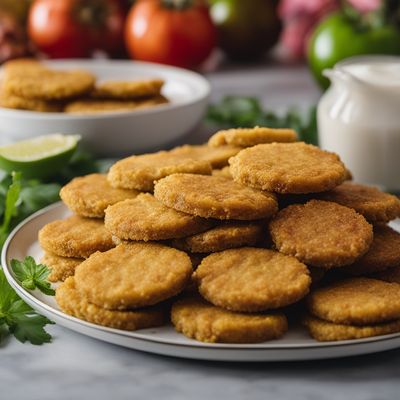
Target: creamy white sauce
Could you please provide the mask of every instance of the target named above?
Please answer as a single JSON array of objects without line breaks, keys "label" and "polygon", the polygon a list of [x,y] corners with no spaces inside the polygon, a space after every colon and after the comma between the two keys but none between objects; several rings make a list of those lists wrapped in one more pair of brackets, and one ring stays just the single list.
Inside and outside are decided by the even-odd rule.
[{"label": "creamy white sauce", "polygon": [[398,62],[393,60],[376,62],[366,61],[338,68],[339,73],[334,73],[333,81],[331,87],[321,99],[318,108],[318,124],[320,144],[322,148],[338,153],[343,161],[353,174],[354,180],[362,183],[376,185],[386,190],[400,192],[400,57]]}]

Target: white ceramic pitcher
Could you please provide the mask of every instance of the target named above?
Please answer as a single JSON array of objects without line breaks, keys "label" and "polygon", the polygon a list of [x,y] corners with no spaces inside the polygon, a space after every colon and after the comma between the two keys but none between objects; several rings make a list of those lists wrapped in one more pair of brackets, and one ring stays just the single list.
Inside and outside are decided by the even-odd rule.
[{"label": "white ceramic pitcher", "polygon": [[337,153],[352,173],[355,181],[362,183],[375,185],[392,192],[400,192],[400,57],[382,56],[353,57],[337,64],[333,69],[323,71],[331,81],[331,86],[322,97],[318,106],[318,125],[320,146],[324,149]]}]

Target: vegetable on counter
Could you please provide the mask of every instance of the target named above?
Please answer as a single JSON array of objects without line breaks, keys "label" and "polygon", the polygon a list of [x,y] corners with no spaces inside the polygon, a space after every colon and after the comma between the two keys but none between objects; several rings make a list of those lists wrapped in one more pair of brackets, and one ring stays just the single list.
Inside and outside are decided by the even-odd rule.
[{"label": "vegetable on counter", "polygon": [[290,109],[286,112],[282,114],[263,110],[261,103],[257,98],[249,97],[243,97],[227,96],[218,103],[214,104],[209,107],[206,121],[210,124],[218,128],[252,127],[257,126],[264,126],[274,128],[293,128],[297,133],[300,140],[317,145],[318,139],[316,117],[316,110],[313,106],[309,111],[305,113],[295,109]]},{"label": "vegetable on counter", "polygon": [[216,31],[210,17],[208,8],[205,2],[200,0],[138,0],[131,9],[126,22],[125,39],[127,49],[133,59],[162,63],[187,68],[194,68],[201,64],[210,55],[216,44]]},{"label": "vegetable on counter", "polygon": [[231,59],[243,61],[253,60],[261,57],[277,43],[281,29],[281,24],[277,12],[278,0],[253,0],[249,1],[237,0],[210,0],[211,8],[210,10],[212,18],[217,27],[218,35],[218,44]]},{"label": "vegetable on counter", "polygon": [[381,8],[363,14],[351,6],[344,7],[343,11],[333,14],[324,19],[311,36],[308,48],[308,60],[312,73],[319,84],[324,88],[329,87],[329,80],[322,75],[322,71],[327,68],[331,68],[338,62],[351,56],[367,54],[387,54],[400,55],[400,1],[392,1],[390,2],[382,2]]},{"label": "vegetable on counter", "polygon": [[40,0],[35,0],[30,10],[28,20],[28,34],[40,51],[52,58],[72,58],[89,57],[96,50],[102,50],[111,55],[120,55],[123,51],[123,30],[125,17],[119,0]]}]

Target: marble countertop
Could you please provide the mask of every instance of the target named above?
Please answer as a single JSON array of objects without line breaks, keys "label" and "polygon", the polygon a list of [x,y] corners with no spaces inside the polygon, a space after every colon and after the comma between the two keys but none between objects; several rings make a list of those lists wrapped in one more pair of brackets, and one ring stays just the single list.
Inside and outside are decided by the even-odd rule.
[{"label": "marble countertop", "polygon": [[[400,388],[400,350],[347,359],[289,363],[239,364],[183,360],[137,352],[91,339],[58,326],[51,326],[47,328],[53,336],[53,343],[42,346],[23,345],[10,337],[0,348],[0,400],[60,400],[83,399],[87,400],[152,399],[172,400],[209,399],[213,398],[234,400],[238,399],[311,400],[393,400],[399,398]],[[265,106],[278,110],[294,104],[303,107],[317,102],[319,93],[305,69],[297,67],[256,66],[248,69],[228,67],[219,72],[207,74],[213,86],[212,100],[216,100],[225,94],[255,95],[261,97]],[[199,141],[205,133],[201,130],[189,139]]]},{"label": "marble countertop", "polygon": [[22,345],[11,338],[0,350],[0,400],[64,400],[81,399],[90,400],[153,399],[171,400],[214,399],[245,400],[262,399],[287,400],[394,400],[400,397],[400,350],[347,359],[289,363],[240,364],[183,360],[137,352],[98,341],[53,325],[49,330],[53,336],[53,343],[42,346]]}]

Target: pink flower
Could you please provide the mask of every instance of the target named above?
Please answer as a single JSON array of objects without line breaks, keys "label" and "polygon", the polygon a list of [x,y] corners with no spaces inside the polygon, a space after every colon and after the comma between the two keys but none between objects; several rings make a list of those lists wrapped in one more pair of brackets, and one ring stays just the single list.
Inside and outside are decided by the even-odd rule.
[{"label": "pink flower", "polygon": [[347,0],[349,4],[353,6],[355,8],[362,13],[366,13],[377,10],[381,5],[382,4],[382,0]]},{"label": "pink flower", "polygon": [[300,59],[304,57],[307,40],[317,23],[327,14],[339,8],[339,0],[281,0],[279,7],[279,13],[284,24],[284,28],[280,40],[281,45],[290,58],[296,59]]}]

